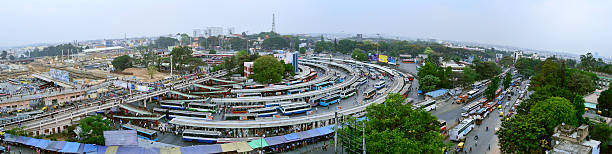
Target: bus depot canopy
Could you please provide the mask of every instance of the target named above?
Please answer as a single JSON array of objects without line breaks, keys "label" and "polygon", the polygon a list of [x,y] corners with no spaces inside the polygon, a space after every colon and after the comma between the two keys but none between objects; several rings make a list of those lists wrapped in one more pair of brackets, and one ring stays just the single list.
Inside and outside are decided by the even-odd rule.
[{"label": "bus depot canopy", "polygon": [[145,115],[152,115],[154,114],[146,110],[138,108],[128,104],[120,104],[119,107],[127,110],[133,112]]},{"label": "bus depot canopy", "polygon": [[237,142],[233,143],[235,144],[237,148],[237,152],[241,153],[246,152],[252,151],[253,150],[250,146],[246,141],[241,141],[243,142]]},{"label": "bus depot canopy", "polygon": [[51,141],[47,140],[40,140],[36,146],[35,144],[35,147],[43,149],[47,147]]},{"label": "bus depot canopy", "polygon": [[226,80],[214,78],[211,78],[212,81],[221,82],[233,84],[231,83],[236,83],[238,82]]},{"label": "bus depot canopy", "polygon": [[77,153],[81,144],[82,143],[70,142],[66,142],[62,149],[57,152],[70,153]]},{"label": "bus depot canopy", "polygon": [[227,144],[222,144],[220,145],[222,150],[222,152],[227,152],[236,151],[238,150],[235,144],[233,143],[225,143]]},{"label": "bus depot canopy", "polygon": [[203,88],[205,89],[219,91],[217,90],[221,90],[223,89],[219,88],[203,85],[199,84],[192,84],[196,87]]},{"label": "bus depot canopy", "polygon": [[170,93],[185,97],[190,98],[203,98],[200,96],[192,95],[183,93],[176,91],[170,91]]},{"label": "bus depot canopy", "polygon": [[427,96],[429,96],[435,98],[445,94],[448,93],[448,90],[444,89],[437,89],[439,90],[432,91],[425,94]]},{"label": "bus depot canopy", "polygon": [[40,139],[33,138],[31,139],[27,142],[26,143],[25,145],[32,146],[33,146],[37,145],[40,141]]},{"label": "bus depot canopy", "polygon": [[269,146],[265,139],[258,139],[256,140],[255,140],[248,142],[249,146],[253,149],[264,147],[265,147]]},{"label": "bus depot canopy", "polygon": [[64,141],[57,141],[55,145],[48,150],[53,151],[58,151],[62,149],[63,149],[64,145],[68,142]]},{"label": "bus depot canopy", "polygon": [[325,135],[329,134],[333,132],[333,129],[335,125],[329,125],[329,126],[317,128],[315,130],[319,131],[320,135]]},{"label": "bus depot canopy", "polygon": [[276,145],[281,144],[287,142],[285,138],[282,136],[273,136],[275,137],[271,137],[265,138],[265,139],[268,144],[268,145],[273,146],[271,145]]},{"label": "bus depot canopy", "polygon": [[42,149],[48,150],[52,150],[54,148],[58,141],[50,141],[48,144],[48,146]]},{"label": "bus depot canopy", "polygon": [[105,145],[112,146],[138,146],[137,130],[119,130],[117,131],[105,131],[104,130],[103,135],[105,139]]},{"label": "bus depot canopy", "polygon": [[[110,147],[105,147],[103,151],[105,151],[102,153],[107,154],[116,154],[118,149],[118,146],[108,146]],[[98,153],[100,153],[99,151]],[[100,152],[100,149],[99,150]]]}]

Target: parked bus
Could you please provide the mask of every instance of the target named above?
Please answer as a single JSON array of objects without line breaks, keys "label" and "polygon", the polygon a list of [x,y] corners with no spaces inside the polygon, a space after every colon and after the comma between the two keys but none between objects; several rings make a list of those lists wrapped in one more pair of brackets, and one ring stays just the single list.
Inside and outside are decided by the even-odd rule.
[{"label": "parked bus", "polygon": [[248,113],[246,112],[250,109],[263,108],[266,106],[262,105],[249,105],[247,106],[232,106],[231,110],[233,111],[231,112],[237,114],[242,113]]},{"label": "parked bus", "polygon": [[385,87],[385,81],[381,81],[377,83],[376,82],[375,87],[376,89],[380,89],[384,87]]},{"label": "parked bus", "polygon": [[191,142],[210,143],[216,143],[218,138],[221,138],[221,132],[217,131],[205,131],[201,130],[185,129],[182,134],[182,137],[183,141]]},{"label": "parked bus", "polygon": [[322,82],[314,85],[312,88],[312,90],[318,90],[326,88],[334,84],[332,83],[334,82],[327,81],[326,82]]},{"label": "parked bus", "polygon": [[186,111],[180,110],[168,110],[168,116],[170,119],[177,118],[189,119],[198,120],[212,120],[212,118],[211,113],[201,112]]},{"label": "parked bus", "polygon": [[435,110],[437,106],[436,104],[436,100],[430,99],[431,100],[427,100],[423,102],[415,104],[413,108],[414,109],[422,109],[426,111],[428,111]]},{"label": "parked bus", "polygon": [[120,127],[130,130],[135,130],[137,131],[137,135],[140,139],[141,138],[152,141],[157,141],[158,139],[157,133],[156,131],[147,129],[129,124],[124,124]]},{"label": "parked bus", "polygon": [[460,141],[466,138],[464,137],[473,129],[474,125],[475,127],[474,120],[469,118],[467,119],[465,119],[459,124],[457,126],[450,130],[450,132],[449,136],[451,140],[456,141]]},{"label": "parked bus", "polygon": [[226,120],[255,120],[257,116],[257,114],[226,114],[224,115],[225,119]]},{"label": "parked bus", "polygon": [[249,109],[248,112],[250,114],[257,114],[258,117],[269,117],[274,115],[277,114],[277,107],[264,107],[266,108]]},{"label": "parked bus", "polygon": [[281,107],[280,110],[283,115],[290,115],[304,113],[308,111],[311,111],[311,107],[310,105],[305,103],[301,103],[301,104],[292,105],[292,106]]},{"label": "parked bus", "polygon": [[300,89],[296,89],[288,90],[287,93],[288,95],[301,93],[304,92],[308,91],[308,88],[298,88]]},{"label": "parked bus", "polygon": [[161,102],[160,100],[160,105],[162,108],[173,109],[180,110],[184,110],[185,108],[185,102],[177,102],[169,100],[162,100]]},{"label": "parked bus", "polygon": [[341,93],[342,98],[345,99],[352,96],[356,94],[356,90],[355,88],[352,88],[348,89],[342,92]]},{"label": "parked bus", "polygon": [[376,93],[376,89],[371,89],[367,90],[364,94],[364,99],[370,99],[374,97]]},{"label": "parked bus", "polygon": [[367,78],[360,78],[358,81],[359,85],[362,85],[367,83],[368,82]]},{"label": "parked bus", "polygon": [[479,90],[477,89],[473,90],[472,90],[468,92],[467,93],[468,98],[470,98],[470,99],[477,96]]},{"label": "parked bus", "polygon": [[241,93],[236,95],[238,96],[236,97],[262,97],[262,94],[260,93]]},{"label": "parked bus", "polygon": [[193,102],[188,104],[188,110],[192,111],[205,112],[216,113],[217,107],[218,106],[213,104],[197,103]]},{"label": "parked bus", "polygon": [[267,102],[265,105],[265,107],[271,107],[278,108],[282,105],[286,104],[290,104],[294,102],[289,101],[285,101],[283,102]]},{"label": "parked bus", "polygon": [[337,103],[341,101],[341,96],[337,94],[334,94],[325,98],[323,98],[320,100],[320,104],[319,105],[323,106],[327,106],[332,104]]}]

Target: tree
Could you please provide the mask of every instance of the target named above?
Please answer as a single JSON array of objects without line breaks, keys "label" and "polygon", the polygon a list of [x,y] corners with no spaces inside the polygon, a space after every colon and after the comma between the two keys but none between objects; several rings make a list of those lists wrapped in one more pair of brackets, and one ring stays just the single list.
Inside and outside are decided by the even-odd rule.
[{"label": "tree", "polygon": [[501,68],[494,63],[493,62],[485,61],[486,62],[481,61],[477,61],[475,62],[474,63],[474,68],[480,75],[481,79],[486,79],[491,78],[500,73],[501,73]]},{"label": "tree", "polygon": [[500,79],[498,78],[500,77],[496,77],[492,79],[490,84],[485,91],[484,94],[485,95],[487,99],[491,100],[495,98],[496,92],[499,86]]},{"label": "tree", "polygon": [[284,70],[284,66],[275,58],[271,56],[263,56],[256,59],[253,66],[253,73],[254,71],[253,78],[254,80],[261,83],[273,83],[280,82],[283,76]]},{"label": "tree", "polygon": [[546,134],[546,130],[538,124],[534,118],[526,115],[518,115],[514,118],[512,118],[508,121],[502,122],[500,130],[497,133],[499,140],[500,149],[502,153],[542,153],[543,151],[541,145],[542,144],[541,140],[545,138]]},{"label": "tree", "polygon": [[369,60],[366,52],[365,54],[364,51],[358,48],[355,48],[352,53],[351,57],[356,60],[359,61],[367,61]]},{"label": "tree", "polygon": [[505,75],[503,83],[504,89],[507,89],[509,86],[510,88],[510,86],[512,82],[512,74],[511,76],[510,72],[507,72]]},{"label": "tree", "polygon": [[231,38],[230,41],[231,48],[235,50],[239,50],[246,49],[247,41],[247,40],[240,38]]},{"label": "tree", "polygon": [[3,50],[1,54],[0,55],[0,59],[6,59],[7,53],[8,52]]},{"label": "tree", "polygon": [[190,37],[186,34],[180,34],[180,39],[182,40],[180,40],[182,45],[187,45],[191,44],[191,37]]},{"label": "tree", "polygon": [[15,60],[15,59],[14,55],[10,55],[9,58],[9,60]]},{"label": "tree", "polygon": [[99,116],[93,116],[87,117],[79,122],[79,127],[82,128],[82,132],[80,133],[83,143],[103,145],[105,142],[104,136],[103,135],[103,131],[111,130],[112,129],[111,122],[110,120],[106,119],[101,116],[97,115]]},{"label": "tree", "polygon": [[132,66],[132,58],[127,55],[124,55],[114,58],[112,62],[111,62],[116,71],[122,71],[127,68],[131,68]]},{"label": "tree", "polygon": [[[412,109],[411,105],[403,104],[404,98],[400,95],[396,93],[392,93],[387,96],[384,103],[372,105],[366,108],[366,116],[369,120],[365,121],[366,133],[366,149],[368,153],[395,153],[399,152],[406,153],[442,153],[444,149],[450,146],[444,143],[443,138],[439,131],[439,123],[436,118],[426,111],[418,109]],[[349,127],[343,127],[338,133],[346,133],[351,131]],[[362,136],[356,133],[357,137]]]},{"label": "tree", "polygon": [[211,50],[210,49],[209,54],[216,54],[218,52],[215,50]]},{"label": "tree", "polygon": [[422,78],[421,79],[419,82],[420,89],[424,92],[423,93],[429,92],[435,90],[436,86],[440,81],[440,79],[439,78],[432,75],[427,75]]},{"label": "tree", "polygon": [[541,62],[541,61],[536,59],[536,60],[525,58],[521,58],[517,60],[515,64],[515,67],[521,75],[527,77],[535,75],[537,68],[537,66],[539,66]]},{"label": "tree", "polygon": [[287,74],[291,76],[294,76],[295,75],[294,68],[292,64],[284,64],[284,63],[281,59],[281,62],[284,66],[284,70],[285,74]]},{"label": "tree", "polygon": [[351,40],[345,39],[339,41],[337,47],[336,45],[336,50],[342,53],[348,53],[352,51],[355,47],[356,42]]},{"label": "tree", "polygon": [[562,87],[566,86],[562,84],[563,80],[561,80],[561,77],[563,77],[567,74],[561,74],[560,71],[561,69],[565,70],[565,68],[561,66],[561,64],[555,59],[549,58],[543,62],[538,71],[537,75],[532,78],[532,84],[535,87],[547,85],[557,86],[558,87]]},{"label": "tree", "polygon": [[193,68],[190,69],[184,68],[189,65],[193,67],[195,66],[204,65],[202,64],[202,60],[198,58],[194,58],[192,55],[193,52],[191,48],[186,46],[184,46],[174,47],[170,54],[172,57],[173,64],[174,69],[179,70],[185,71],[185,72],[193,70]]},{"label": "tree", "polygon": [[462,78],[463,80],[462,85],[467,86],[471,85],[472,83],[476,81],[480,78],[478,73],[473,69],[469,66],[466,66],[464,69],[462,74],[463,78]]},{"label": "tree", "polygon": [[302,47],[299,48],[299,53],[301,54],[305,54],[306,52],[306,48]]},{"label": "tree", "polygon": [[610,136],[612,133],[612,127],[604,123],[598,123],[594,125],[593,124],[590,134],[593,140],[601,141],[601,152],[604,153],[610,153],[608,146],[608,141],[611,139]]},{"label": "tree", "polygon": [[571,125],[577,126],[578,122],[576,115],[576,111],[570,101],[564,98],[560,97],[552,97],[545,100],[535,104],[530,110],[530,115],[535,118],[542,127],[546,129],[548,135],[552,135],[555,127],[563,123]]},{"label": "tree", "polygon": [[149,75],[151,80],[152,78],[153,80],[153,76],[156,72],[157,74],[157,67],[156,67],[152,65],[148,67],[147,68],[147,72]]},{"label": "tree", "polygon": [[431,49],[432,48],[428,46],[428,48],[427,46],[423,53],[429,55],[431,55],[435,52]]},{"label": "tree", "polygon": [[285,49],[289,47],[289,42],[285,39],[281,37],[270,37],[272,38],[265,39],[262,45],[266,49]]},{"label": "tree", "polygon": [[315,47],[314,52],[319,53],[325,51],[332,51],[333,47],[333,43],[332,42],[324,41],[319,41],[315,43]]},{"label": "tree", "polygon": [[6,133],[19,136],[29,136],[28,131],[25,130],[25,126],[19,126],[21,127],[17,127],[11,128],[12,129],[6,131]]},{"label": "tree", "polygon": [[585,104],[584,98],[580,95],[576,95],[573,101],[572,105],[573,105],[576,112],[576,119],[578,119],[578,124],[588,124],[588,119],[582,117],[585,112],[585,107],[584,102]]},{"label": "tree", "polygon": [[597,99],[598,103],[597,107],[598,109],[598,110],[602,111],[602,115],[607,116],[612,116],[612,112],[611,114],[612,108],[612,91],[610,88],[606,90],[601,92],[599,98]]},{"label": "tree", "polygon": [[508,67],[513,65],[513,63],[514,59],[510,56],[505,56],[498,62],[503,66]]},{"label": "tree", "polygon": [[569,78],[567,78],[567,83],[562,85],[564,85],[569,90],[575,93],[580,95],[584,95],[595,90],[596,89],[596,85],[595,81],[599,79],[598,78],[595,74],[590,72],[586,72],[574,69],[567,69],[566,74],[568,74]]},{"label": "tree", "polygon": [[168,37],[161,37],[156,40],[155,41],[155,45],[158,49],[159,48],[163,49],[168,47],[169,46],[175,46],[179,41],[177,39]]}]

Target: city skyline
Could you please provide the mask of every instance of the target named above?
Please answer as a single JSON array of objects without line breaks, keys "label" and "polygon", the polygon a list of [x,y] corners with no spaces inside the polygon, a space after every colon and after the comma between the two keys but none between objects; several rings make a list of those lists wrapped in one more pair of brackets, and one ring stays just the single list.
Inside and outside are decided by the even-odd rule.
[{"label": "city skyline", "polygon": [[603,56],[612,56],[612,49],[605,41],[612,39],[612,31],[608,28],[612,23],[611,1],[516,1],[508,2],[496,1],[492,2],[486,1],[457,2],[451,1],[427,2],[385,2],[369,3],[361,1],[336,1],[332,2],[316,1],[294,1],[290,2],[276,1],[233,1],[229,2],[205,1],[182,1],[176,2],[150,1],[131,1],[127,2],[113,1],[67,1],[61,2],[31,1],[29,2],[1,2],[0,13],[7,15],[4,21],[9,24],[0,25],[0,46],[5,47],[39,43],[69,42],[75,40],[86,40],[123,38],[126,33],[128,37],[155,36],[180,32],[191,34],[193,29],[202,29],[206,27],[235,27],[238,34],[247,31],[251,33],[271,30],[272,14],[276,15],[276,30],[280,33],[355,33],[374,34],[378,33],[415,38],[427,38],[512,46],[531,49],[566,52],[579,55],[588,52],[596,52]]}]

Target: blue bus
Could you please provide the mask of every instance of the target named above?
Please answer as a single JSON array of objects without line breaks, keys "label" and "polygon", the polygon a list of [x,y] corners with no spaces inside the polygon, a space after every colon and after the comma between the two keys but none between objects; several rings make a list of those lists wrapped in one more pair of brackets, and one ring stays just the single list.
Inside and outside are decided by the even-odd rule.
[{"label": "blue bus", "polygon": [[140,139],[141,138],[152,141],[156,141],[158,140],[157,133],[156,131],[147,129],[140,127],[129,124],[124,124],[120,127],[130,130],[135,130],[137,131],[137,135]]},{"label": "blue bus", "polygon": [[311,111],[311,107],[310,104],[304,103],[296,103],[298,104],[293,104],[295,105],[281,107],[280,110],[283,115],[290,115],[304,113],[308,111]]},{"label": "blue bus", "polygon": [[385,87],[385,81],[381,81],[377,83],[376,83],[375,87],[376,89],[380,89],[384,87]]},{"label": "blue bus", "polygon": [[324,98],[320,100],[320,104],[318,105],[324,106],[328,106],[328,105],[340,102],[341,98],[341,96],[337,94],[333,94],[335,95],[332,95],[328,97]]},{"label": "blue bus", "polygon": [[191,142],[210,143],[216,143],[219,137],[220,138],[221,136],[221,132],[217,131],[205,131],[201,130],[185,129],[182,134],[182,137],[183,141]]},{"label": "blue bus", "polygon": [[328,81],[320,83],[314,85],[312,88],[312,90],[317,90],[326,88],[332,85],[333,85],[333,83]]},{"label": "blue bus", "polygon": [[307,88],[299,88],[301,89],[296,89],[288,90],[287,93],[288,95],[301,93],[304,92],[305,92],[309,89]]},{"label": "blue bus", "polygon": [[162,108],[173,109],[180,110],[184,110],[185,108],[185,102],[181,102],[169,100],[162,100],[161,102],[160,100],[160,105]]}]

